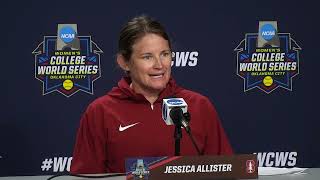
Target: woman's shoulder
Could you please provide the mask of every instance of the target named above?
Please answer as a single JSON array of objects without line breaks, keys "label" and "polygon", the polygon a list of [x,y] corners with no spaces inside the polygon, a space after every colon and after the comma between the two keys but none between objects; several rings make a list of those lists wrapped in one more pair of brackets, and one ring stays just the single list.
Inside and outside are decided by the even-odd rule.
[{"label": "woman's shoulder", "polygon": [[198,92],[187,89],[182,89],[177,95],[178,99],[180,97],[186,100],[186,101],[197,102],[209,102],[209,98],[204,95]]},{"label": "woman's shoulder", "polygon": [[100,108],[113,107],[111,106],[115,104],[114,100],[109,94],[105,94],[105,95],[99,97],[90,102],[88,106],[88,109],[98,109]]}]

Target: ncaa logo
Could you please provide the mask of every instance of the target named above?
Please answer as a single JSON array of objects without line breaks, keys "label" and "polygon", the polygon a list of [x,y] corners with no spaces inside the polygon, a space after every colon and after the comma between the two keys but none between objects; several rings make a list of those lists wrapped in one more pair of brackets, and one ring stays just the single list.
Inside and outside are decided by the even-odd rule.
[{"label": "ncaa logo", "polygon": [[180,105],[184,103],[180,100],[178,99],[177,99],[171,99],[167,101],[168,104],[173,105]]},{"label": "ncaa logo", "polygon": [[270,24],[266,24],[262,26],[261,29],[261,35],[266,41],[270,41],[276,34],[276,29]]},{"label": "ncaa logo", "polygon": [[76,35],[75,31],[72,27],[68,26],[63,27],[60,31],[59,34],[60,39],[65,43],[69,43],[73,41],[75,39]]}]

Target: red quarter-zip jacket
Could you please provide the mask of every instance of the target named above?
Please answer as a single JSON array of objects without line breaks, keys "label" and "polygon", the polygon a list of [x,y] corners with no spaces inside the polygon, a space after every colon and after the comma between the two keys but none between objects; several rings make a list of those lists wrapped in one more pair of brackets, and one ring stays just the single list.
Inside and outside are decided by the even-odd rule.
[{"label": "red quarter-zip jacket", "polygon": [[[208,155],[228,155],[233,153],[232,149],[229,143],[226,135],[222,127],[216,111],[211,102],[205,97],[195,92],[181,88],[171,79],[154,104],[150,104],[143,95],[135,93],[129,86],[131,82],[130,78],[123,78],[118,82],[118,86],[113,88],[107,95],[101,97],[92,102],[88,107],[81,120],[74,149],[73,158],[71,168],[71,173],[112,173],[125,171],[125,159],[131,157],[139,157],[174,156],[174,126],[169,126],[165,124],[161,113],[162,99],[170,97],[176,97],[183,98],[188,105],[188,110],[191,115],[190,125],[194,138],[203,154]],[[197,155],[197,152],[184,129],[181,141],[181,155]]]}]

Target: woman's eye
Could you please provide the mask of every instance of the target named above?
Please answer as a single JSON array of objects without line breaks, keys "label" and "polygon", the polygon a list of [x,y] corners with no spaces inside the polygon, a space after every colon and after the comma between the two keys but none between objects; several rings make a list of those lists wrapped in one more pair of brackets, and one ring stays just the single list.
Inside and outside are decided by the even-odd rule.
[{"label": "woman's eye", "polygon": [[161,56],[165,58],[171,57],[171,53],[169,52],[164,52],[164,54],[163,52]]},{"label": "woman's eye", "polygon": [[152,56],[143,56],[143,59],[149,60],[152,59]]},{"label": "woman's eye", "polygon": [[168,54],[167,52],[162,55],[165,57],[169,56],[169,52]]}]

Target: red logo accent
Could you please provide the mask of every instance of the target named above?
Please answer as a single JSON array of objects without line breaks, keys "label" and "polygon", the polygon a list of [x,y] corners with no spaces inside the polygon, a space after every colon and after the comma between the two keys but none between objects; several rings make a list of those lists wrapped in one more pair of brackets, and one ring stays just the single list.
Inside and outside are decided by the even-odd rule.
[{"label": "red logo accent", "polygon": [[247,160],[246,163],[246,169],[247,173],[254,173],[255,171],[255,161],[253,160]]}]

